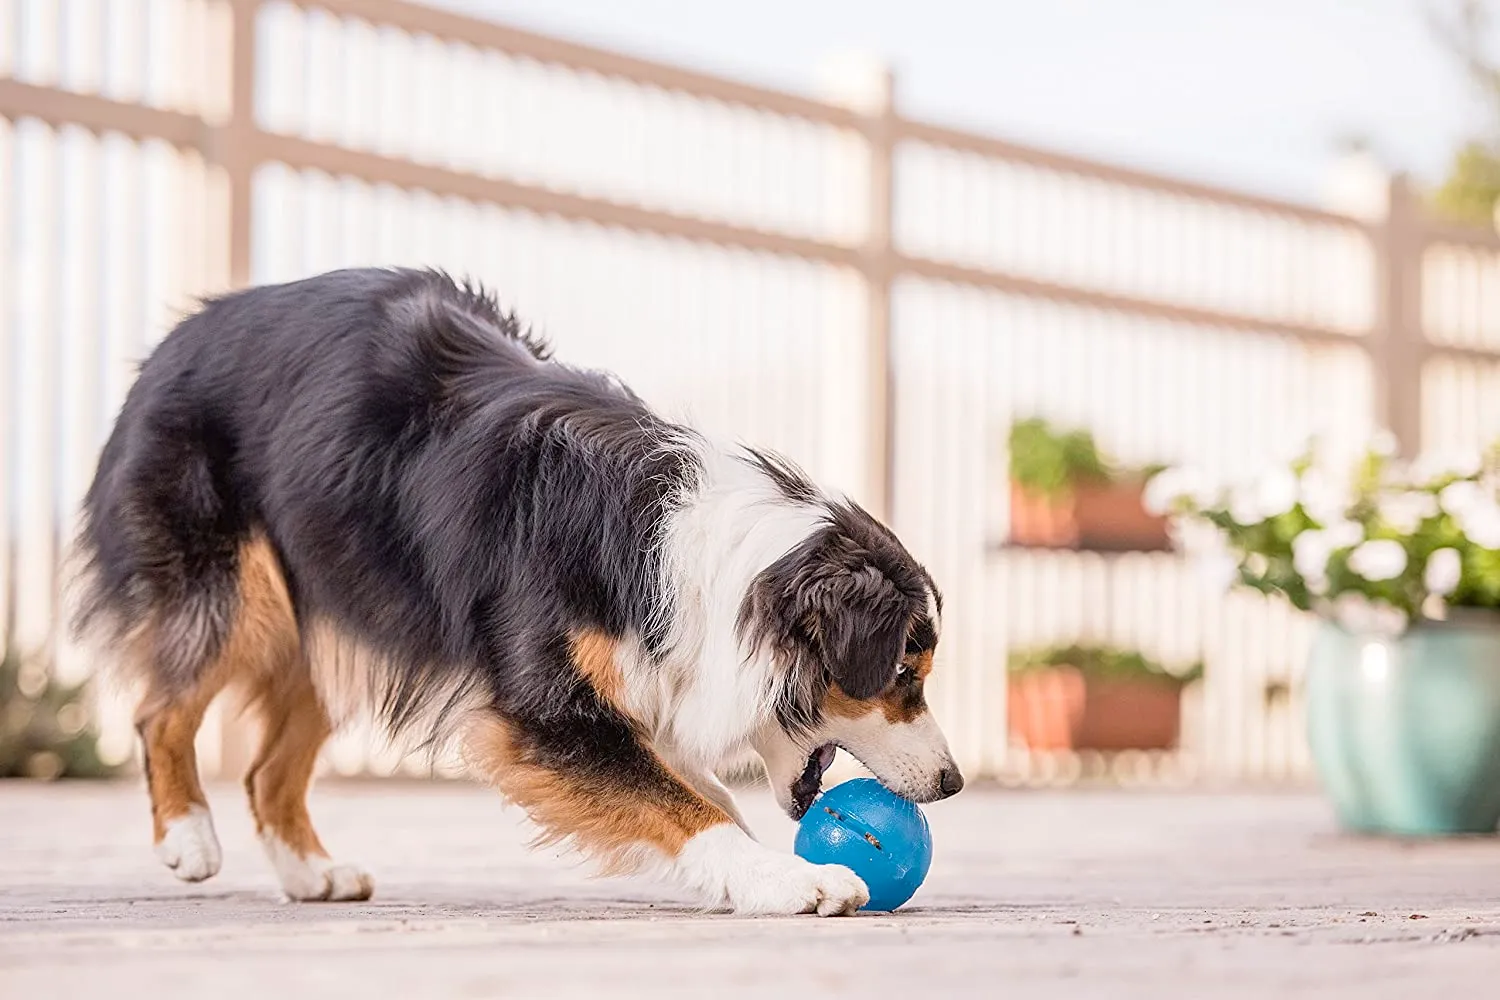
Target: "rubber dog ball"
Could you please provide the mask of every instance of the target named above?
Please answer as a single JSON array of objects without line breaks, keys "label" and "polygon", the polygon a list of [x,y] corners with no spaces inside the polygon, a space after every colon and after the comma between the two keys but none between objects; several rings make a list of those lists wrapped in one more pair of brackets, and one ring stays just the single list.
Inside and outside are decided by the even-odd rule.
[{"label": "rubber dog ball", "polygon": [[856,873],[870,890],[870,901],[861,909],[875,911],[893,911],[908,901],[925,879],[932,859],[932,838],[926,818],[916,804],[893,793],[874,779],[862,778],[846,781],[820,794],[800,822],[794,845],[795,854],[812,863],[844,865]]}]

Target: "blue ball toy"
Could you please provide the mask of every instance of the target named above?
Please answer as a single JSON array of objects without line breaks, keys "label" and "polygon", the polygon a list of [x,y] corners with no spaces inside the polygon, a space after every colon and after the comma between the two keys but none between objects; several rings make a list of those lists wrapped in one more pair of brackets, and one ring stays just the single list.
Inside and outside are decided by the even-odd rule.
[{"label": "blue ball toy", "polygon": [[874,911],[893,911],[908,901],[927,876],[932,856],[932,839],[926,818],[916,804],[897,795],[872,778],[848,780],[822,793],[801,820],[794,844],[795,854],[812,863],[844,865],[864,881],[870,892],[870,900],[862,909]]}]

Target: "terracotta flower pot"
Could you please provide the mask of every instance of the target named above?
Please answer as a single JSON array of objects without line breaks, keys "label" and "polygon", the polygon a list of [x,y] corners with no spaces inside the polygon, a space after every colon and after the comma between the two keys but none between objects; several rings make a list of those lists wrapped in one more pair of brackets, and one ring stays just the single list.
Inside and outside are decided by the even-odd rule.
[{"label": "terracotta flower pot", "polygon": [[1104,751],[1172,749],[1179,739],[1181,716],[1181,686],[1173,681],[1144,678],[1112,679],[1089,678],[1075,668],[1065,666],[1024,672],[1009,678],[1008,721],[1011,734],[1032,750],[1087,750]]},{"label": "terracotta flower pot", "polygon": [[1143,503],[1143,484],[1134,481],[1099,485],[1084,484],[1074,491],[1075,516],[1079,530],[1079,547],[1092,550],[1119,551],[1162,551],[1171,547],[1166,519],[1147,513]]},{"label": "terracotta flower pot", "polygon": [[1161,551],[1170,547],[1166,520],[1149,514],[1142,504],[1142,484],[1130,482],[1103,484],[1082,484],[1056,497],[1034,493],[1012,481],[1011,486],[1011,542],[1025,546],[1110,551]]},{"label": "terracotta flower pot", "polygon": [[1031,491],[1012,481],[1011,487],[1010,522],[1010,540],[1017,545],[1054,548],[1072,548],[1078,546],[1079,530],[1074,515],[1073,497],[1069,494],[1053,497]]}]

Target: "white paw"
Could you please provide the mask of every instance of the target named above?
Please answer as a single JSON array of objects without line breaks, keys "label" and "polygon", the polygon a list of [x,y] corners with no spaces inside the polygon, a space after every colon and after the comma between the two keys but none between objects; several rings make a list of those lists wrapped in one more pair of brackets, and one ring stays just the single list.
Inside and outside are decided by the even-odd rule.
[{"label": "white paw", "polygon": [[326,899],[330,901],[361,901],[370,899],[373,895],[374,883],[373,876],[355,864],[333,864],[324,873],[329,887]]},{"label": "white paw", "polygon": [[222,851],[216,836],[209,811],[204,805],[190,805],[188,814],[168,821],[162,838],[155,846],[157,857],[181,880],[191,882],[202,881],[218,873],[222,863]]},{"label": "white paw", "polygon": [[743,914],[792,914],[815,913],[822,916],[852,915],[869,900],[869,892],[862,880],[846,867],[831,865],[814,865],[794,855],[771,850],[748,838],[739,828],[725,823],[697,835],[685,845],[678,859],[678,873],[683,880]]},{"label": "white paw", "polygon": [[821,916],[852,915],[869,900],[869,892],[863,881],[848,868],[835,865],[815,865],[793,855],[777,855],[775,863],[766,862],[729,879],[725,890],[735,912],[747,914],[789,914],[816,913]]},{"label": "white paw", "polygon": [[287,898],[292,901],[361,901],[371,898],[374,886],[373,877],[358,866],[336,863],[322,855],[301,855],[273,834],[266,832],[261,838]]}]

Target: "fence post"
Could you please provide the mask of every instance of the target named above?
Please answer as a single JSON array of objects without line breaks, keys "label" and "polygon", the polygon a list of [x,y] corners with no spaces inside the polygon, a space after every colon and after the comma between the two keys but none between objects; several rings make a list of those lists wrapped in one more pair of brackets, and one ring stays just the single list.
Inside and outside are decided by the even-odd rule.
[{"label": "fence post", "polygon": [[888,522],[894,517],[894,421],[895,389],[892,370],[891,293],[896,264],[892,232],[893,206],[893,167],[898,121],[894,105],[894,73],[886,63],[853,52],[831,58],[825,66],[825,98],[860,115],[856,137],[860,188],[850,192],[848,174],[841,172],[834,182],[838,187],[832,193],[856,223],[859,277],[864,289],[864,326],[859,347],[866,362],[863,383],[859,388],[866,443],[861,498],[873,515]]},{"label": "fence post", "polygon": [[228,121],[213,129],[210,142],[211,158],[226,174],[229,199],[227,227],[229,280],[231,288],[245,287],[250,282],[253,220],[253,181],[257,161],[253,154],[253,145],[257,130],[255,114],[256,52],[256,22],[261,0],[231,0],[232,34],[229,53],[231,94]]},{"label": "fence post", "polygon": [[1374,377],[1377,425],[1390,431],[1396,439],[1398,454],[1408,458],[1416,456],[1422,448],[1422,388],[1423,366],[1427,351],[1421,316],[1423,236],[1421,230],[1421,207],[1405,174],[1396,174],[1389,179],[1386,217],[1376,236],[1376,304],[1375,327],[1369,349]]},{"label": "fence post", "polygon": [[[253,147],[255,138],[256,26],[260,0],[231,0],[231,36],[228,53],[231,85],[228,120],[212,125],[209,132],[208,158],[225,173],[228,190],[227,220],[228,278],[231,290],[250,284],[253,222],[253,181],[257,163]],[[246,714],[228,703],[228,695],[219,698],[218,760],[216,777],[236,779],[247,771],[252,758],[257,733]]]},{"label": "fence post", "polygon": [[894,194],[894,163],[897,135],[897,122],[894,101],[894,72],[888,67],[881,67],[876,96],[878,103],[867,111],[866,139],[869,150],[869,180],[865,238],[862,250],[864,278],[867,291],[868,424],[869,478],[868,494],[876,506],[875,515],[891,523],[895,517],[895,410],[897,399],[894,371],[891,306],[896,265],[893,238]]}]

